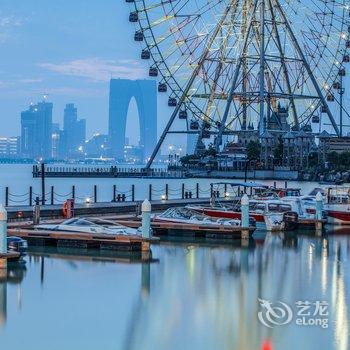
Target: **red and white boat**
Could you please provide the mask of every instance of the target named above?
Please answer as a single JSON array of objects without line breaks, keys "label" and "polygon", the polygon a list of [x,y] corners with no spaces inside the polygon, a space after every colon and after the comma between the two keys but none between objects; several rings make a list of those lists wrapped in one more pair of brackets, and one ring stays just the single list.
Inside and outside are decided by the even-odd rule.
[{"label": "red and white boat", "polygon": [[326,206],[327,223],[335,225],[350,225],[350,205],[330,205]]},{"label": "red and white boat", "polygon": [[[280,200],[270,200],[250,200],[249,205],[249,216],[255,219],[257,229],[260,229],[270,231],[283,231],[297,225],[297,213],[292,211],[292,205],[289,203],[285,203]],[[187,208],[211,217],[231,219],[241,220],[240,204],[230,206],[227,205],[223,206],[194,206],[187,206]]]},{"label": "red and white boat", "polygon": [[333,187],[326,188],[327,205],[326,203],[325,207],[327,218],[327,223],[335,225],[350,225],[350,187],[338,186]]}]

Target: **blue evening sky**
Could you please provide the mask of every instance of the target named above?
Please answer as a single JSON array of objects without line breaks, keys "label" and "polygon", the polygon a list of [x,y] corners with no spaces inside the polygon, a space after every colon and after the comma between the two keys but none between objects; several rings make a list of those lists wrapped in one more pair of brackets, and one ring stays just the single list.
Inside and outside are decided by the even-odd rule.
[{"label": "blue evening sky", "polygon": [[[96,131],[108,132],[108,105],[109,81],[110,77],[131,78],[147,78],[148,67],[139,59],[141,46],[133,41],[134,25],[128,22],[129,6],[122,0],[57,0],[53,1],[41,0],[0,0],[0,44],[1,50],[0,65],[0,120],[2,124],[0,136],[20,135],[20,112],[28,107],[29,103],[39,101],[45,93],[49,95],[49,100],[54,103],[54,121],[62,121],[64,105],[70,102],[77,104],[79,116],[87,119],[88,136]],[[132,120],[136,110],[135,106],[131,106]]]}]

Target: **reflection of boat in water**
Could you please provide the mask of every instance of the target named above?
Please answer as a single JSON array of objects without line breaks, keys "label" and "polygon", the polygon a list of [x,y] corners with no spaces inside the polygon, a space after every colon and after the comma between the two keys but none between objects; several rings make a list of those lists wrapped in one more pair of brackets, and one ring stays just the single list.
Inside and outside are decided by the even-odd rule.
[{"label": "reflection of boat in water", "polygon": [[34,229],[44,230],[64,232],[68,233],[72,232],[77,233],[84,233],[114,235],[141,235],[141,231],[138,229],[131,228],[118,224],[114,222],[97,218],[73,218],[62,222],[58,224],[44,224],[36,225]]},{"label": "reflection of boat in water", "polygon": [[[158,222],[169,222],[178,223],[191,224],[207,226],[232,226],[237,227],[241,225],[241,221],[238,219],[222,218],[212,217],[204,214],[198,213],[198,211],[194,210],[184,207],[177,207],[175,208],[170,208],[161,214],[155,215],[153,217],[153,221]],[[251,218],[250,226],[255,226],[255,220]]]},{"label": "reflection of boat in water", "polygon": [[46,246],[45,248],[38,246],[29,246],[28,253],[29,258],[36,257],[53,258],[68,261],[88,261],[96,263],[100,262],[103,263],[117,263],[128,264],[150,262],[158,262],[158,259],[153,259],[151,250],[148,254],[143,253],[140,251],[124,251],[89,249],[80,248],[58,247],[54,247]]}]

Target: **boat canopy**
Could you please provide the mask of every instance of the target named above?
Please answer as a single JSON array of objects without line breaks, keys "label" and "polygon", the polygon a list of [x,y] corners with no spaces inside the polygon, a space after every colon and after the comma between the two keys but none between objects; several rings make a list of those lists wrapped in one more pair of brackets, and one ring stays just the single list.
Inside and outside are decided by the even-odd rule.
[{"label": "boat canopy", "polygon": [[269,186],[264,184],[253,182],[217,182],[215,183],[211,183],[211,185],[229,185],[232,187],[236,187],[241,186],[239,187],[254,188],[261,188],[266,189],[270,188]]}]

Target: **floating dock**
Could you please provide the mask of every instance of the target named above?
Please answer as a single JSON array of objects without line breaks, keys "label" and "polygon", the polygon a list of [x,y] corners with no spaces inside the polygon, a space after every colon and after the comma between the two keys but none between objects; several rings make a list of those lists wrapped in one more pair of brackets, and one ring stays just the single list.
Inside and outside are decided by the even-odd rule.
[{"label": "floating dock", "polygon": [[[131,202],[110,202],[88,203],[81,204],[77,203],[74,206],[74,214],[77,216],[113,215],[120,214],[131,214],[139,213],[141,201],[133,201]],[[181,199],[155,200],[151,201],[152,211],[156,211],[158,212],[163,211],[171,207],[184,206],[188,204],[195,205],[193,204],[199,205],[200,204],[207,205],[211,202],[209,198],[201,198],[199,199],[194,198],[190,199]],[[8,219],[11,221],[27,219],[33,219],[33,206],[12,206],[7,207]],[[63,218],[62,204],[58,205],[46,205],[40,206],[40,218]]]},{"label": "floating dock", "polygon": [[[242,232],[247,233],[250,235],[255,231],[255,227],[243,228],[239,226],[211,225],[190,224],[169,222],[153,221],[152,219],[151,224],[154,236],[164,236],[169,235],[184,236],[205,237],[209,237],[213,238],[217,237],[226,238],[241,238]],[[136,228],[140,226],[140,220],[121,220],[117,219],[116,222],[127,227]]]},{"label": "floating dock", "polygon": [[29,245],[42,246],[71,247],[69,248],[86,248],[106,250],[140,251],[148,251],[150,248],[150,242],[155,242],[159,239],[155,238],[147,239],[139,236],[123,235],[78,233],[74,232],[65,232],[45,230],[40,230],[28,228],[8,228],[8,236],[16,236],[27,240]]}]

